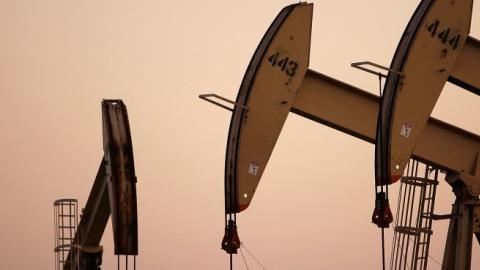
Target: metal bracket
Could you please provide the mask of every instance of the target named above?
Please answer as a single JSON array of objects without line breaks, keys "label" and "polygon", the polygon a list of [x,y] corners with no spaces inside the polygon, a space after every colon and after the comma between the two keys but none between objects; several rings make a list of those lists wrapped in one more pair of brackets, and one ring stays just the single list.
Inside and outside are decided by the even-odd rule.
[{"label": "metal bracket", "polygon": [[449,184],[451,184],[458,180],[459,180],[465,184],[469,193],[474,197],[476,197],[480,196],[480,152],[478,152],[477,155],[476,163],[473,171],[473,175],[469,173],[461,172],[452,172],[448,174],[447,175],[445,179]]},{"label": "metal bracket", "polygon": [[458,215],[452,214],[432,214],[431,217],[432,220],[438,220],[453,219],[457,219],[458,217]]},{"label": "metal bracket", "polygon": [[351,67],[373,74],[387,79],[387,75],[382,74],[381,72],[377,72],[371,69],[361,66],[372,66],[376,68],[388,71],[396,74],[403,78],[405,77],[405,74],[399,71],[391,69],[375,63],[368,61],[363,61],[361,62],[351,63]]},{"label": "metal bracket", "polygon": [[[239,107],[243,109],[248,111],[248,107],[228,99],[215,94],[203,94],[199,95],[199,98],[218,106],[225,109],[233,112],[233,111],[235,107]],[[231,108],[218,102],[211,99],[212,97],[223,101],[234,105],[234,108]]]}]

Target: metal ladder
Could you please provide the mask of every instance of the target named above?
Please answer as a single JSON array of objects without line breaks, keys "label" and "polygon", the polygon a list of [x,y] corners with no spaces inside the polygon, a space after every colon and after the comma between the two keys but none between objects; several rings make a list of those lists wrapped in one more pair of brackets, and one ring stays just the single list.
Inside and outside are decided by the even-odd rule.
[{"label": "metal ladder", "polygon": [[411,160],[408,165],[404,175],[401,180],[398,201],[394,232],[394,237],[391,256],[390,269],[394,270],[401,269],[424,270],[427,268],[430,240],[432,232],[432,219],[433,215],[438,175],[439,171],[431,166],[419,162],[415,160]]},{"label": "metal ladder", "polygon": [[69,252],[75,243],[73,243],[78,224],[78,201],[75,199],[62,199],[54,201],[54,213],[55,247],[55,270],[62,270],[66,260]]}]

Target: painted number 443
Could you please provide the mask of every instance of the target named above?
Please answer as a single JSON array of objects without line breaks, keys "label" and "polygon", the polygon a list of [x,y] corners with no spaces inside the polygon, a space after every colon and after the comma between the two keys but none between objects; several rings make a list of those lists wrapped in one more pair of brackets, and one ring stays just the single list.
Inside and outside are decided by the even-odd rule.
[{"label": "painted number 443", "polygon": [[291,77],[295,76],[297,68],[298,68],[298,64],[297,62],[292,60],[290,57],[280,55],[278,52],[268,57],[268,62],[271,63],[272,67],[278,68],[282,71],[286,73],[289,77]]}]

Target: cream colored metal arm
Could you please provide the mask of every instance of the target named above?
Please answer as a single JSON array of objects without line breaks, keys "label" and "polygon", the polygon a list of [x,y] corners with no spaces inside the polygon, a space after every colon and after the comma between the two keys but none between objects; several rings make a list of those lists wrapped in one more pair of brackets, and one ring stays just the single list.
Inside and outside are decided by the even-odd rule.
[{"label": "cream colored metal arm", "polygon": [[468,37],[466,42],[452,71],[449,78],[449,82],[453,83],[480,96],[480,41],[472,37]]},{"label": "cream colored metal arm", "polygon": [[[379,97],[372,94],[322,74],[309,70],[299,90],[291,110],[292,112],[341,131],[371,143],[375,143],[376,123],[379,106]],[[414,151],[414,157],[426,163],[438,166],[445,170],[465,173],[474,176],[477,154],[480,150],[480,137],[474,134],[436,119],[430,118],[424,131]]]}]

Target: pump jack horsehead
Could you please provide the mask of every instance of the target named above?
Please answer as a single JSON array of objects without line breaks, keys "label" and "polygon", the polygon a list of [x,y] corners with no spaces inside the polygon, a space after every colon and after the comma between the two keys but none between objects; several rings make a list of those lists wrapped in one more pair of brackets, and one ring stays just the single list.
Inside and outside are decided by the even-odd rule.
[{"label": "pump jack horsehead", "polygon": [[[200,98],[232,111],[227,147],[225,167],[225,198],[226,228],[221,248],[230,254],[235,254],[240,245],[236,224],[236,214],[248,208],[288,114],[291,112],[336,129],[368,142],[375,144],[375,186],[378,191],[372,221],[381,228],[388,227],[393,218],[388,205],[388,193],[383,189],[399,180],[410,158],[421,161],[448,174],[446,179],[454,188],[457,199],[451,218],[443,265],[444,269],[470,269],[472,231],[480,242],[480,220],[472,218],[480,213],[478,197],[480,193],[480,136],[430,117],[431,113],[445,83],[449,81],[474,93],[480,95],[480,42],[469,35],[473,1],[422,0],[402,36],[390,68],[367,62],[354,63],[352,66],[387,78],[382,98],[309,69],[310,40],[313,4],[299,3],[285,7],[274,20],[261,41],[250,62],[234,102],[214,94],[203,94]],[[368,64],[389,72],[387,76],[363,66]],[[232,109],[211,98],[216,98],[234,104]]]},{"label": "pump jack horsehead", "polygon": [[102,100],[103,140],[104,152],[97,175],[82,215],[69,252],[64,261],[63,269],[68,270],[72,269],[91,270],[101,269],[103,248],[99,244],[111,214],[114,239],[114,254],[119,255],[125,255],[125,259],[128,266],[128,255],[134,255],[134,270],[135,268],[135,257],[138,253],[138,232],[136,190],[136,180],[134,164],[132,143],[128,118],[126,107],[121,100]]},{"label": "pump jack horsehead", "polygon": [[[400,41],[392,61],[384,89],[377,124],[377,137],[375,145],[375,171],[377,191],[376,207],[372,220],[380,227],[387,227],[392,220],[388,204],[388,186],[400,179],[410,158],[419,150],[425,148],[421,143],[421,137],[428,133],[428,120],[447,80],[480,96],[480,42],[469,36],[472,16],[473,0],[442,1],[422,0],[410,21]],[[473,232],[480,244],[480,147],[467,144],[457,144],[450,140],[443,144],[436,138],[441,134],[435,133],[430,144],[434,144],[432,149],[462,149],[473,147],[471,152],[461,152],[456,155],[435,153],[439,161],[422,158],[424,162],[431,164],[446,171],[446,180],[451,185],[456,196],[456,200],[449,218],[450,222],[442,269],[470,269]]]}]

